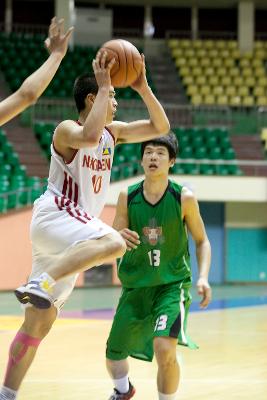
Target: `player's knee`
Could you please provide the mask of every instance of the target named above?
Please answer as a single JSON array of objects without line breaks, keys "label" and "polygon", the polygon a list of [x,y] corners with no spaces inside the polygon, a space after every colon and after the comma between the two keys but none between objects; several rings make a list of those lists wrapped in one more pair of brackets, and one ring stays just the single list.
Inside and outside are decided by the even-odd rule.
[{"label": "player's knee", "polygon": [[173,366],[173,364],[177,363],[176,351],[176,347],[174,347],[172,342],[165,338],[157,338],[162,340],[155,340],[154,343],[154,349],[156,356],[159,367],[160,366],[163,368],[168,368],[172,366]]},{"label": "player's knee", "polygon": [[120,234],[116,232],[113,236],[112,239],[112,247],[113,253],[116,258],[119,258],[123,256],[127,249],[126,244],[124,240]]},{"label": "player's knee", "polygon": [[53,307],[49,309],[45,310],[36,309],[35,307],[30,307],[26,309],[25,320],[23,326],[25,331],[29,333],[34,337],[43,338],[48,334],[52,327],[55,321],[57,316],[57,310]]}]

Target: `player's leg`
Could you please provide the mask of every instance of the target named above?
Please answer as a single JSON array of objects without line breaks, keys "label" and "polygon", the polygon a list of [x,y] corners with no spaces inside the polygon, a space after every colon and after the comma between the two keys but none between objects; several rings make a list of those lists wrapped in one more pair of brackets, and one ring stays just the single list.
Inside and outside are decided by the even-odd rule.
[{"label": "player's leg", "polygon": [[159,395],[159,400],[175,400],[179,384],[180,376],[180,370],[176,355],[177,339],[172,338],[168,337],[154,337],[154,350],[158,366],[157,380],[157,384]]},{"label": "player's leg", "polygon": [[129,365],[127,359],[119,360],[113,360],[106,358],[106,366],[114,385],[114,391],[109,400],[117,400],[115,399],[127,400],[133,397],[135,393],[135,389],[129,380],[128,376],[129,370]]},{"label": "player's leg", "polygon": [[17,392],[29,368],[32,363],[40,343],[50,330],[57,316],[57,310],[54,306],[46,310],[40,310],[34,307],[27,307],[25,311],[25,318],[22,325],[10,346],[8,363],[2,389],[0,391],[0,400],[10,399],[12,400],[16,399]]},{"label": "player's leg", "polygon": [[26,284],[16,289],[15,293],[18,299],[22,303],[30,303],[39,308],[49,308],[55,299],[53,287],[57,281],[97,265],[103,264],[123,255],[126,250],[125,242],[119,233],[98,219],[97,218],[87,219],[83,222],[76,218],[73,218],[67,211],[55,209],[53,204],[49,203],[50,199],[45,199],[46,204],[35,211],[33,217],[31,227],[31,239],[33,246],[33,262],[38,264],[38,274],[34,274],[34,279],[32,279]]},{"label": "player's leg", "polygon": [[48,268],[47,272],[54,280],[58,280],[72,274],[77,273],[98,265],[121,257],[126,252],[126,247],[125,242],[118,232],[114,231],[114,232],[95,240],[86,240],[68,249],[53,267]]}]

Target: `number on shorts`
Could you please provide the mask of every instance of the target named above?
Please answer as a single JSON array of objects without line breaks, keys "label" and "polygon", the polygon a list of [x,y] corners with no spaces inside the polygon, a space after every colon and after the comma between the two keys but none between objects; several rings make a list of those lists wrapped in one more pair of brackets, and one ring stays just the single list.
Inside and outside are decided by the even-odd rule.
[{"label": "number on shorts", "polygon": [[148,254],[150,262],[150,265],[154,267],[156,267],[160,265],[160,250],[152,249],[154,250],[149,251]]},{"label": "number on shorts", "polygon": [[165,330],[167,326],[167,324],[168,316],[166,315],[162,315],[157,318],[154,331],[156,331]]}]

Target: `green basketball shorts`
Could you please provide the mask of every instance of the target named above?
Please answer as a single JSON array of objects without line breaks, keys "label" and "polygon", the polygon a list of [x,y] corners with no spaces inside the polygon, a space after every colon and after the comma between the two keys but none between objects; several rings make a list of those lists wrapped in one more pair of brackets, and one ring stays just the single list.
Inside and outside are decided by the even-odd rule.
[{"label": "green basketball shorts", "polygon": [[154,353],[153,348],[153,338],[161,336],[177,338],[178,344],[184,345],[194,349],[198,347],[191,341],[186,332],[187,318],[191,301],[191,296],[189,290],[191,286],[191,281],[188,277],[186,280],[159,286],[144,288],[123,288],[110,333],[108,338],[106,354],[107,358],[113,360],[122,360],[129,356],[147,361],[152,361]]}]

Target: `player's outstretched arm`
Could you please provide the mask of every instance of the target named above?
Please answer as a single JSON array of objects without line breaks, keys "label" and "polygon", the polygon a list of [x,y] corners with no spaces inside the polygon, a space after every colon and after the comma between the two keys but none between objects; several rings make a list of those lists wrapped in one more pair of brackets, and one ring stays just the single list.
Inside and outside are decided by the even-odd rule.
[{"label": "player's outstretched arm", "polygon": [[149,119],[136,121],[128,123],[118,122],[114,122],[111,127],[114,128],[114,133],[117,139],[118,143],[124,143],[126,142],[131,143],[145,141],[168,133],[170,129],[170,124],[167,116],[162,106],[152,91],[148,84],[146,76],[145,59],[142,53],[143,63],[143,67],[142,72],[136,82],[130,87],[139,93],[147,108],[149,115]]},{"label": "player's outstretched arm", "polygon": [[42,65],[42,66],[26,79],[18,90],[0,103],[0,125],[5,123],[17,115],[30,105],[34,104],[50,83],[59,67],[60,64],[67,51],[69,41],[73,28],[69,28],[65,34],[64,31],[64,20],[62,19],[58,21],[54,16],[50,24],[48,37],[45,42],[45,45],[50,54],[47,60]]},{"label": "player's outstretched arm", "polygon": [[119,197],[116,208],[116,213],[115,218],[113,224],[113,228],[120,232],[121,235],[125,241],[127,246],[127,250],[129,251],[136,248],[140,243],[139,239],[139,235],[134,231],[130,230],[128,227],[129,222],[128,219],[127,196],[127,192],[126,191],[122,191],[119,196]]},{"label": "player's outstretched arm", "polygon": [[200,305],[201,308],[206,308],[210,302],[212,293],[210,286],[208,282],[208,277],[210,268],[211,258],[211,248],[209,240],[207,236],[204,224],[202,218],[200,214],[198,203],[195,197],[191,191],[185,188],[184,187],[181,198],[183,214],[187,227],[192,236],[196,246],[196,253],[199,272],[199,277],[197,283],[197,289],[198,293],[202,298]]}]

